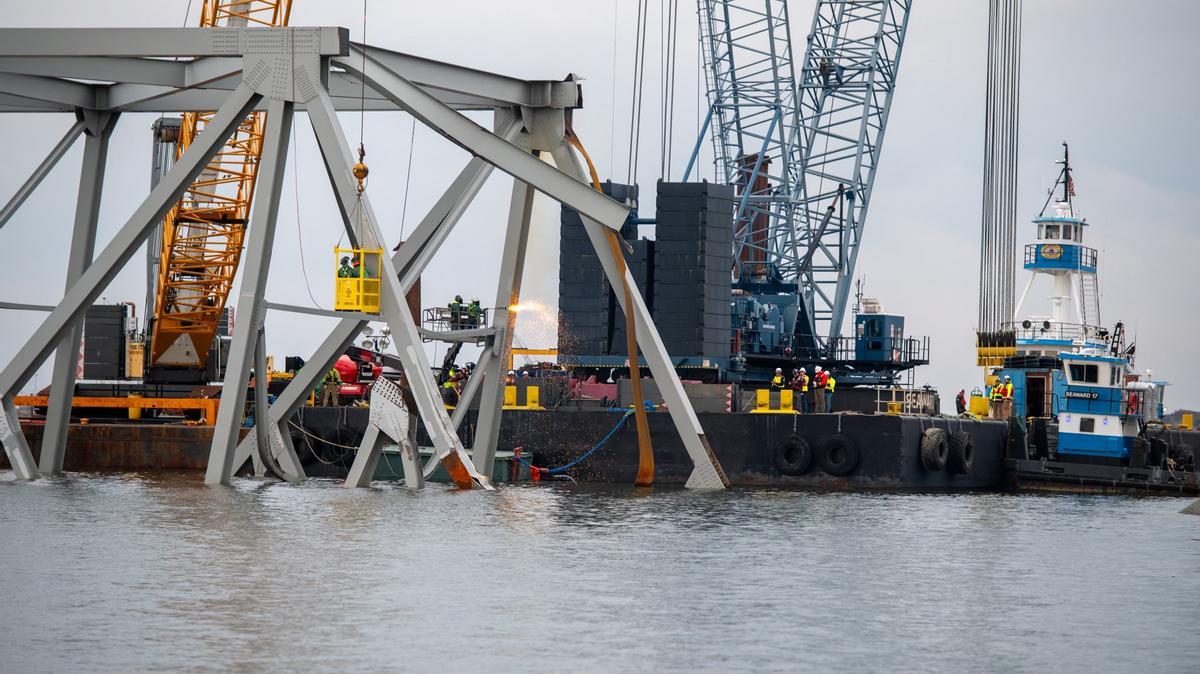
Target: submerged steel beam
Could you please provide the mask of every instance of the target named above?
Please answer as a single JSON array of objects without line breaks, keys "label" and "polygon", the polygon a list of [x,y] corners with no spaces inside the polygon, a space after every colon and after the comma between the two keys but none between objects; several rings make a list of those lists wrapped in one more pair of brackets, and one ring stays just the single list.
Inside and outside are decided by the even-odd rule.
[{"label": "submerged steel beam", "polygon": [[83,119],[78,119],[69,129],[23,184],[19,188],[0,213],[0,229],[4,226],[65,154],[73,145],[75,141],[84,130],[86,125]]},{"label": "submerged steel beam", "polygon": [[[92,263],[109,142],[118,114],[84,111],[83,115],[88,127],[77,198],[73,231],[66,268],[66,293]],[[57,348],[52,369],[52,378],[39,462],[40,472],[47,474],[58,474],[62,472],[75,385],[83,335],[83,320],[75,322]]]},{"label": "submerged steel beam", "polygon": [[243,318],[234,329],[222,393],[222,401],[213,438],[205,479],[207,484],[226,484],[231,476],[234,452],[238,442],[247,391],[246,383],[253,361],[257,335],[265,310],[259,300],[264,294],[269,271],[293,114],[292,102],[275,99],[270,102],[260,164],[256,203],[248,230],[245,262],[241,272],[243,281],[239,293],[239,305],[244,313],[248,309],[251,315]]},{"label": "submerged steel beam", "polygon": [[[222,146],[261,96],[244,84],[233,92],[205,129],[158,185],[142,203],[56,307],[0,373],[0,396],[7,401],[29,380],[40,365],[136,251],[181,195]],[[24,468],[34,463],[19,428],[9,427],[7,435],[0,433],[10,463],[20,479],[36,478],[36,468],[31,472]]]},{"label": "submerged steel beam", "polygon": [[510,350],[518,314],[512,309],[519,301],[534,195],[534,190],[524,183],[514,179],[507,228],[501,256],[501,265],[493,314],[493,323],[498,333],[484,352],[491,357],[487,368],[478,367],[472,379],[483,377],[483,387],[472,453],[477,470],[490,474],[495,458],[503,404],[505,381],[504,367],[507,359],[502,356]]}]

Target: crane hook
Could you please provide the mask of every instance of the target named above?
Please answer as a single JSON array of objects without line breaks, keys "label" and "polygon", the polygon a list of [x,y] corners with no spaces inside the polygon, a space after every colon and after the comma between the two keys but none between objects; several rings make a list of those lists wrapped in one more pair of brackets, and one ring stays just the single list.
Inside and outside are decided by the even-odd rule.
[{"label": "crane hook", "polygon": [[365,149],[361,141],[358,151],[359,161],[352,167],[352,173],[357,181],[357,190],[360,195],[364,190],[364,181],[369,174],[369,170],[367,166],[363,161],[365,157]]}]

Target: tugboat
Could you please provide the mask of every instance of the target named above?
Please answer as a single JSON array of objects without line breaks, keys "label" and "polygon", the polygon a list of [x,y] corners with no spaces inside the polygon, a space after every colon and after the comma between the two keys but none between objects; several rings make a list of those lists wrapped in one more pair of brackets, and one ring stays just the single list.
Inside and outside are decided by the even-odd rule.
[{"label": "tugboat", "polygon": [[[1060,172],[1038,217],[1032,221],[1037,227],[1037,240],[1025,246],[1024,267],[1031,275],[1015,311],[1014,321],[1005,327],[1015,336],[1015,354],[1005,359],[993,382],[1012,382],[1012,440],[1006,465],[1009,484],[1016,490],[1046,491],[1200,493],[1193,450],[1200,436],[1190,429],[1173,429],[1163,423],[1165,382],[1154,379],[1151,372],[1139,373],[1134,369],[1136,345],[1126,343],[1126,331],[1120,321],[1110,330],[1101,325],[1097,250],[1083,245],[1089,222],[1077,215],[1074,201],[1075,187],[1066,142]],[[1048,277],[1053,288],[1048,313],[1026,313],[1026,305],[1034,285]],[[1052,215],[1046,213],[1054,199]]]}]

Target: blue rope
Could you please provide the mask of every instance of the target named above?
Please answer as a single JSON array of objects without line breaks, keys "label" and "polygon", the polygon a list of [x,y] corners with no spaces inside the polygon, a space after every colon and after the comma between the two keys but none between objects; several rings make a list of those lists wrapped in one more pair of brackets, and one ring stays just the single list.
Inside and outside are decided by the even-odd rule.
[{"label": "blue rope", "polygon": [[518,461],[540,472],[550,474],[559,474],[577,465],[585,460],[605,446],[617,433],[625,424],[630,416],[633,414],[633,410],[629,408],[623,415],[616,424],[598,443],[575,459],[564,465],[553,468],[538,468],[524,458],[518,457]]}]

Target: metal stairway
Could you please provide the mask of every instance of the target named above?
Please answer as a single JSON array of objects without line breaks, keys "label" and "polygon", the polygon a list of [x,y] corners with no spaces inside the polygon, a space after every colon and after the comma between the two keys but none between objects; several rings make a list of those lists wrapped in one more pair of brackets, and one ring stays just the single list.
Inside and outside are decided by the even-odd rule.
[{"label": "metal stairway", "polygon": [[1081,273],[1080,278],[1080,308],[1083,325],[1100,326],[1098,281],[1097,274],[1093,273]]}]

